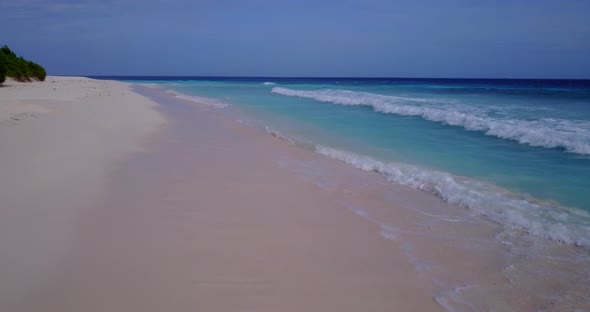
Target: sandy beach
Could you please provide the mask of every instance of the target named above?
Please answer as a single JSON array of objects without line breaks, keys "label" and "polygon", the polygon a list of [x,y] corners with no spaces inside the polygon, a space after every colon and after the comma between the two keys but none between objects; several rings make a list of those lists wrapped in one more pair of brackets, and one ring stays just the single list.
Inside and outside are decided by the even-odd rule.
[{"label": "sandy beach", "polygon": [[11,82],[0,89],[0,264],[0,311],[433,311],[526,311],[587,309],[586,284],[581,268],[587,263],[586,250],[557,242],[541,242],[528,233],[468,214],[463,207],[447,204],[433,195],[390,182],[374,171],[361,169],[329,158],[278,133],[251,124],[240,109],[208,102],[206,98],[186,96],[152,84],[142,85],[75,77],[48,77],[46,81],[26,84]]},{"label": "sandy beach", "polygon": [[9,80],[0,90],[0,171],[2,175],[0,182],[0,244],[2,252],[0,256],[0,309],[7,311],[26,311],[19,307],[25,297],[40,285],[52,279],[58,267],[64,264],[76,241],[81,223],[103,195],[108,184],[108,175],[116,163],[125,159],[140,150],[142,141],[165,124],[165,119],[155,110],[156,104],[132,92],[126,84],[73,77],[48,77],[45,82],[19,83]]},{"label": "sandy beach", "polygon": [[434,300],[432,288],[421,280],[413,265],[404,255],[399,245],[379,235],[380,227],[364,220],[335,200],[334,192],[348,192],[344,186],[319,187],[291,170],[299,157],[313,157],[270,136],[262,136],[238,123],[229,123],[213,109],[185,104],[166,108],[167,114],[161,113],[155,102],[134,92],[124,83],[69,77],[48,77],[47,82],[27,84],[10,83],[0,90],[1,116],[0,126],[1,164],[0,196],[2,200],[0,309],[8,311],[380,311],[402,310],[439,311],[440,307]]}]

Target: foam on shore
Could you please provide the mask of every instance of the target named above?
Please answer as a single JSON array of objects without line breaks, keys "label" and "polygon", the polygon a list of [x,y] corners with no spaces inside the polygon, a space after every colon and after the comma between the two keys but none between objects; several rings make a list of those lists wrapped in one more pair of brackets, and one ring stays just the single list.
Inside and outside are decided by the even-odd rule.
[{"label": "foam on shore", "polygon": [[205,97],[193,95],[182,94],[172,90],[168,90],[166,93],[180,99],[203,105],[206,105],[214,108],[221,109],[225,108],[229,106],[229,104],[220,100],[212,98]]},{"label": "foam on shore", "polygon": [[453,176],[451,174],[394,162],[385,163],[369,157],[318,145],[316,151],[325,156],[342,161],[355,167],[367,171],[373,171],[381,174],[389,181],[430,193],[449,203],[467,208],[476,213],[490,218],[505,225],[519,227],[533,234],[550,239],[579,246],[590,247],[590,216],[582,210],[565,208],[521,197],[515,194],[481,181]]}]

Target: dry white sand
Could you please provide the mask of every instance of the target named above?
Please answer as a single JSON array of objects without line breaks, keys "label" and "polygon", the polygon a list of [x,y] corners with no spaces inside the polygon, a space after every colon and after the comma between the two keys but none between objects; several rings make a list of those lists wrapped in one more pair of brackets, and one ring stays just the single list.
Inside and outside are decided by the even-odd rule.
[{"label": "dry white sand", "polygon": [[0,311],[11,311],[8,307],[21,300],[33,289],[47,280],[68,254],[79,228],[79,220],[104,192],[107,174],[118,160],[122,160],[140,148],[140,143],[166,122],[155,109],[157,104],[131,91],[128,85],[119,82],[94,80],[76,77],[56,77],[48,76],[45,82],[21,83],[8,80],[0,90]]}]

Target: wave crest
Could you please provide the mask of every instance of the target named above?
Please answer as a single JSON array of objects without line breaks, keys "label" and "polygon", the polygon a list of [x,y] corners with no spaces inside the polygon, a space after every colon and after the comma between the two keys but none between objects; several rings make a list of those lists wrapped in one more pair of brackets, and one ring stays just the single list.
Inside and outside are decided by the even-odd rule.
[{"label": "wave crest", "polygon": [[355,105],[370,106],[376,112],[406,116],[417,116],[427,120],[442,123],[448,125],[462,127],[467,130],[483,132],[488,135],[511,140],[528,145],[549,148],[562,148],[568,152],[586,155],[590,155],[590,121],[576,121],[548,118],[536,120],[505,119],[495,118],[478,113],[474,110],[466,112],[455,106],[441,108],[430,104],[436,102],[428,99],[393,96],[334,89],[328,89],[308,91],[291,89],[279,87],[274,87],[271,92],[282,95],[313,99],[317,101],[345,105]]}]

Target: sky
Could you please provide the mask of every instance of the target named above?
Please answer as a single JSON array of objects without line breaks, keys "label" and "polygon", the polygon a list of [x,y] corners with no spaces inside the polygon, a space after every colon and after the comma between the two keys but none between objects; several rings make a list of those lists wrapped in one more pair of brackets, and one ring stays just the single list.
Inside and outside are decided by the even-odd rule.
[{"label": "sky", "polygon": [[0,0],[0,45],[6,44],[16,53],[43,65],[51,75],[152,75],[231,76],[336,77],[437,77],[460,78],[567,78],[590,79],[590,1],[582,0],[475,1],[315,0],[57,0]]}]

